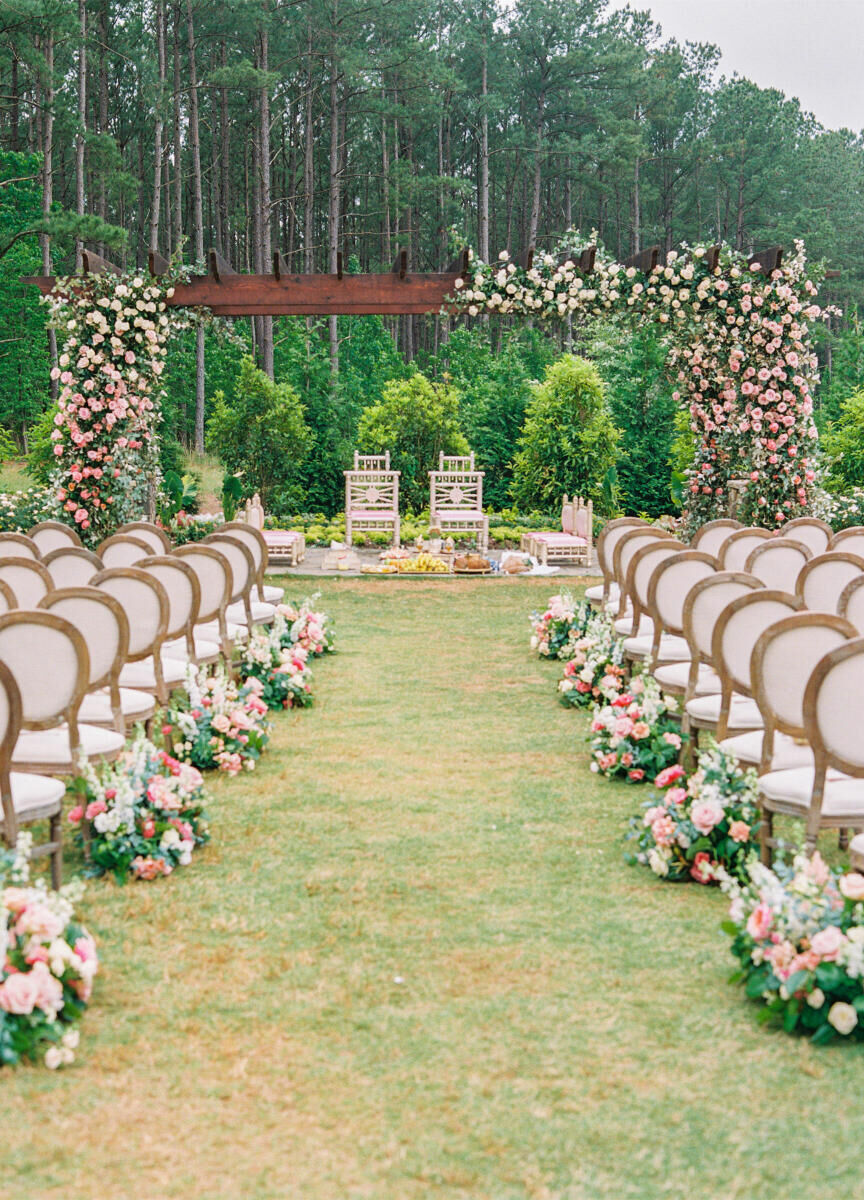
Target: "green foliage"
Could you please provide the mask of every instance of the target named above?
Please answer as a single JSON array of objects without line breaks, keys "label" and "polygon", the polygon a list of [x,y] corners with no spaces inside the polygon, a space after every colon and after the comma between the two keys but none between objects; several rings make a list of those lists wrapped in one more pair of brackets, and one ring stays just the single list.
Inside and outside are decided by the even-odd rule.
[{"label": "green foliage", "polygon": [[822,445],[829,464],[829,476],[827,482],[829,490],[838,491],[864,486],[864,387],[848,397],[840,406],[838,418],[830,423],[822,438]]},{"label": "green foliage", "polygon": [[163,477],[161,485],[161,501],[159,505],[159,515],[162,522],[167,525],[179,512],[196,513],[200,505],[199,490],[200,481],[194,473],[181,475],[173,470],[168,470]]},{"label": "green foliage", "polygon": [[590,497],[598,507],[610,512],[615,501],[610,484],[610,473],[614,468],[620,435],[611,418],[600,377],[595,366],[584,359],[566,354],[547,369],[542,381],[533,387],[516,458],[512,492],[516,503],[522,507],[538,507],[553,511],[565,493]]},{"label": "green foliage", "polygon": [[446,382],[434,383],[419,372],[405,380],[394,380],[385,385],[380,401],[364,410],[359,423],[358,440],[363,453],[381,453],[390,450],[392,468],[401,471],[400,488],[400,506],[418,508],[428,500],[428,471],[438,468],[439,454],[466,454],[470,448],[459,424],[459,393]]},{"label": "green foliage", "polygon": [[213,414],[207,426],[208,445],[218,454],[229,471],[242,477],[245,494],[259,493],[266,507],[276,491],[299,490],[298,467],[305,455],[309,444],[309,431],[304,418],[304,409],[297,394],[288,383],[273,383],[263,372],[257,369],[250,356],[241,361],[240,372],[230,404],[222,392],[215,394]]},{"label": "green foliage", "polygon": [[[677,406],[666,371],[666,346],[651,325],[634,328],[614,325],[601,332],[591,345],[590,357],[596,361],[604,383],[613,421],[621,431],[620,453],[616,467],[622,509],[627,514],[644,513],[653,518],[670,510],[670,459]],[[692,452],[686,460],[687,465],[692,459]]]},{"label": "green foliage", "polygon": [[[531,384],[557,356],[556,344],[538,331],[517,327],[505,330],[494,324],[477,327],[455,329],[433,362],[437,370],[448,374],[461,395],[461,422],[478,462],[485,469],[484,500],[494,506],[503,506],[508,500],[517,440],[531,394]],[[492,343],[493,336],[498,342],[497,350]]]},{"label": "green foliage", "polygon": [[28,443],[27,466],[30,475],[41,484],[47,484],[56,462],[53,452],[53,443],[50,436],[54,426],[54,418],[57,412],[57,406],[52,404],[41,413],[29,430]]},{"label": "green foliage", "polygon": [[241,478],[237,475],[226,472],[223,478],[221,493],[224,520],[229,522],[235,519],[239,503],[243,498],[243,487]]},{"label": "green foliage", "polygon": [[816,412],[816,418],[822,433],[830,423],[839,420],[844,402],[855,393],[864,389],[864,336],[857,306],[844,315],[849,325],[833,335],[825,333],[822,327],[817,326],[815,332],[831,344],[830,369],[824,372],[819,395],[819,406]]}]

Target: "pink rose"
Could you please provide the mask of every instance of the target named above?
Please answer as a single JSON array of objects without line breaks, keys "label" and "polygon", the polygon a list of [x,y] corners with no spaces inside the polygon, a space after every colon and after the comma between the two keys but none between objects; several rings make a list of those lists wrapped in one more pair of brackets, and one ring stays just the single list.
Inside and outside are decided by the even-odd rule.
[{"label": "pink rose", "polygon": [[697,801],[691,808],[691,820],[698,831],[704,835],[708,835],[723,819],[724,815],[723,809],[718,805],[709,801]]},{"label": "pink rose", "polygon": [[773,911],[766,903],[760,902],[749,916],[746,926],[746,931],[754,940],[759,941],[767,937],[773,922]]},{"label": "pink rose", "polygon": [[846,898],[853,901],[859,901],[864,900],[864,875],[857,872],[853,872],[841,877],[839,881],[839,889]]},{"label": "pink rose", "polygon": [[666,794],[666,804],[672,804],[679,805],[684,803],[687,797],[686,789],[679,787],[669,788]]},{"label": "pink rose", "polygon": [[844,934],[835,926],[828,926],[815,934],[811,939],[811,950],[821,958],[829,961],[835,959],[840,948],[847,940]]},{"label": "pink rose", "polygon": [[661,771],[656,777],[654,782],[657,787],[662,788],[666,788],[684,776],[685,772],[683,767],[679,764],[675,764]]},{"label": "pink rose", "polygon": [[10,976],[0,985],[0,1008],[10,1013],[20,1015],[30,1014],[36,1006],[39,990],[38,980],[34,979],[32,971],[28,973],[17,973]]},{"label": "pink rose", "polygon": [[651,732],[650,726],[644,722],[638,722],[634,724],[632,736],[637,740],[642,740],[649,736]]},{"label": "pink rose", "polygon": [[748,841],[750,836],[750,826],[745,822],[737,820],[730,824],[729,834],[733,841],[740,843]]}]

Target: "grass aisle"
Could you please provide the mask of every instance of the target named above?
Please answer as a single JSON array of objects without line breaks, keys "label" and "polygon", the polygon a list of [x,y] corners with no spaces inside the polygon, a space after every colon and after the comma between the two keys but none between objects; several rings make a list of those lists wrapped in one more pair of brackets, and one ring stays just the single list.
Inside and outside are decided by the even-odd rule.
[{"label": "grass aisle", "polygon": [[318,1200],[504,1200],[698,1196],[702,1199],[861,1196],[861,1047],[818,1049],[756,1026],[755,1008],[725,983],[732,961],[718,927],[725,905],[715,891],[660,883],[622,862],[622,829],[644,792],[596,780],[586,769],[585,718],[555,704],[556,667],[528,655],[526,614],[548,596],[550,583],[336,581],[324,584],[322,603],[336,618],[340,654],[316,667],[317,708],[278,718],[270,752],[256,776],[215,782],[214,839],[189,868],[152,885],[91,884],[85,916],[99,939],[103,964],[75,1068],[55,1075],[41,1069],[4,1070],[0,1079],[3,1195],[13,1200],[152,1197]]}]

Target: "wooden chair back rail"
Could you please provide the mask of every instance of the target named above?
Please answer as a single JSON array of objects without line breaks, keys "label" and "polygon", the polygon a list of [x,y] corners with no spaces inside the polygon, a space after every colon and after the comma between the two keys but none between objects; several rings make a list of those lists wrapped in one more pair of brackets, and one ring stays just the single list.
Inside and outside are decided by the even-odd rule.
[{"label": "wooden chair back rail", "polygon": [[689,549],[674,554],[661,560],[652,573],[648,587],[645,607],[654,624],[654,641],[652,647],[652,657],[656,660],[662,635],[683,636],[683,617],[686,598],[692,588],[697,584],[716,575],[719,569],[716,557],[704,551]]},{"label": "wooden chair back rail", "polygon": [[812,556],[823,554],[827,549],[833,538],[833,529],[824,521],[814,517],[800,517],[790,521],[780,529],[779,534],[780,538],[787,538],[796,540],[807,546]]},{"label": "wooden chair back rail", "polygon": [[[12,671],[20,693],[22,705],[21,728],[40,730],[52,728],[65,721],[69,727],[69,740],[74,759],[77,755],[80,742],[77,717],[81,702],[89,686],[90,668],[89,654],[84,636],[68,621],[53,613],[42,610],[16,610],[0,617],[0,659]],[[51,687],[45,687],[45,678],[50,673]]]},{"label": "wooden chair back rail", "polygon": [[82,542],[76,530],[62,522],[54,520],[47,520],[34,525],[28,532],[27,536],[33,540],[43,556],[52,550],[62,547],[82,547]]},{"label": "wooden chair back rail", "polygon": [[461,511],[482,511],[482,493],[484,472],[471,472],[451,471],[441,472],[433,471],[429,473],[430,483],[430,513],[452,510]]},{"label": "wooden chair back rail", "polygon": [[615,547],[623,534],[639,527],[647,525],[646,521],[641,518],[622,517],[607,522],[600,533],[596,545],[597,559],[603,574],[603,597],[604,603],[608,598],[611,584],[614,580],[613,569],[613,559]]},{"label": "wooden chair back rail", "polygon": [[35,541],[28,536],[14,532],[1,532],[0,537],[0,556],[7,557],[19,557],[35,561],[41,560],[43,554]]},{"label": "wooden chair back rail", "polygon": [[823,612],[837,612],[840,598],[849,583],[864,576],[864,558],[839,549],[815,556],[807,561],[799,573],[796,585],[796,593],[801,595],[808,609]]},{"label": "wooden chair back rail", "polygon": [[620,593],[617,617],[622,618],[626,615],[628,602],[633,602],[626,589],[629,568],[634,556],[641,548],[663,540],[675,540],[671,534],[648,525],[625,531],[617,541],[613,555],[613,578],[619,585]]},{"label": "wooden chair back rail", "polygon": [[388,451],[380,455],[363,455],[356,451],[354,452],[354,472],[381,471],[390,471],[390,452]]},{"label": "wooden chair back rail", "polygon": [[727,605],[741,596],[760,589],[762,585],[757,579],[742,572],[718,572],[691,587],[684,601],[682,617],[683,634],[690,650],[691,666],[684,703],[694,698],[700,664],[712,665],[712,644],[714,628]]},{"label": "wooden chair back rail", "polygon": [[8,584],[16,598],[19,606],[24,609],[35,609],[43,596],[55,586],[51,576],[42,562],[20,557],[0,557],[0,580]]},{"label": "wooden chair back rail", "polygon": [[114,596],[100,589],[86,586],[62,588],[47,594],[40,603],[39,608],[57,614],[70,622],[81,632],[87,644],[90,661],[88,691],[114,686],[128,654],[130,628],[125,609]]}]

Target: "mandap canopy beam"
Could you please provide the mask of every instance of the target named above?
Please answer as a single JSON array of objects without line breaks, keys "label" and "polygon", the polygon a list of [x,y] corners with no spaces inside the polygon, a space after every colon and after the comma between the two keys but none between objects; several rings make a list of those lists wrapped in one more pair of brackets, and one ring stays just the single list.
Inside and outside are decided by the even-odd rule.
[{"label": "mandap canopy beam", "polygon": [[[225,317],[247,317],[263,315],[315,316],[380,314],[389,315],[438,313],[455,290],[455,280],[469,272],[468,250],[461,251],[444,272],[410,272],[405,250],[399,250],[390,272],[358,275],[344,274],[342,253],[337,254],[337,271],[333,274],[291,274],[281,253],[273,254],[273,274],[238,274],[214,248],[208,255],[208,274],[175,285],[173,294],[167,302],[170,307],[205,307]],[[753,256],[750,261],[767,273],[780,266],[783,249],[775,247]],[[660,248],[653,246],[627,260],[627,264],[649,272],[661,259]],[[119,272],[118,268],[86,250],[84,256],[85,273]],[[591,274],[597,248],[592,246],[572,255],[582,273]],[[171,264],[155,250],[149,253],[149,268],[154,277],[166,274]],[[49,276],[26,277],[45,294],[53,290],[56,278]],[[514,260],[528,270],[534,260],[533,246]],[[720,247],[714,247],[708,252],[716,266]],[[572,257],[565,252],[559,262]]]}]

